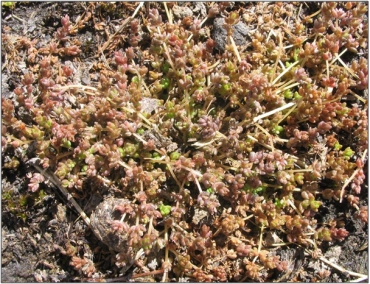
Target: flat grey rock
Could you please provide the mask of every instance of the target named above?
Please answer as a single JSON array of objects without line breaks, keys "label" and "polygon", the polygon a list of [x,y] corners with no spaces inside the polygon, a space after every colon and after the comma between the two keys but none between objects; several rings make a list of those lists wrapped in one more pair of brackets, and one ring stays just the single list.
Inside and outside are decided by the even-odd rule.
[{"label": "flat grey rock", "polygon": [[[216,44],[215,48],[222,52],[225,50],[225,46],[227,42],[227,32],[225,28],[222,26],[226,23],[224,18],[216,18],[214,21],[213,26],[213,30],[212,37]],[[234,30],[232,35],[236,45],[239,46],[245,45],[247,42],[248,33],[248,29],[247,25],[240,21],[235,25],[233,26]]]}]

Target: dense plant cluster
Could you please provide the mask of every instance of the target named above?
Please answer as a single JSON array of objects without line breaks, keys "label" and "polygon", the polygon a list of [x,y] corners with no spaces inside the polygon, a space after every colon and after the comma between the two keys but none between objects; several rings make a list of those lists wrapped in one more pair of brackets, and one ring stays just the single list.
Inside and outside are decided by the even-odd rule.
[{"label": "dense plant cluster", "polygon": [[[250,13],[228,7],[229,3],[206,4],[208,12],[204,20],[189,16],[173,17],[173,4],[149,6],[146,22],[135,18],[128,24],[125,44],[116,41],[117,49],[105,54],[106,60],[96,67],[98,84],[85,85],[80,81],[76,62],[81,52],[80,43],[73,39],[84,24],[73,24],[67,14],[61,20],[61,26],[48,46],[41,47],[27,38],[14,42],[3,33],[3,45],[8,53],[13,45],[29,54],[24,58],[29,69],[13,92],[14,98],[2,98],[2,151],[15,153],[10,160],[3,161],[3,168],[16,170],[26,158],[27,149],[32,146],[43,167],[53,171],[63,184],[78,200],[89,194],[84,185],[89,178],[98,178],[114,196],[127,201],[115,208],[119,217],[109,225],[118,234],[126,234],[133,252],[118,252],[116,259],[117,267],[125,267],[134,254],[142,273],[162,270],[162,279],[188,279],[198,281],[268,281],[274,271],[283,272],[289,269],[289,263],[276,255],[274,247],[291,244],[301,246],[318,255],[323,242],[341,241],[349,235],[342,221],[318,222],[317,215],[325,202],[348,203],[356,212],[355,216],[367,224],[367,208],[359,205],[361,190],[364,184],[368,142],[367,91],[368,84],[367,39],[368,30],[367,7],[364,3],[322,3],[317,5],[317,12],[305,18],[297,14],[296,4],[266,3],[261,2],[249,7],[255,11]],[[217,50],[215,41],[204,27],[204,22],[212,22],[215,17],[224,17],[227,42],[224,51]],[[83,272],[85,276],[92,277],[96,271],[93,262],[71,251],[71,266]],[[240,21],[250,27],[247,46],[237,46],[232,38],[234,27]],[[40,173],[29,175],[29,192],[36,193],[44,179]],[[159,256],[156,265],[149,265],[142,260],[155,251]],[[274,234],[276,241],[266,240]],[[90,21],[86,12],[85,21]]]}]

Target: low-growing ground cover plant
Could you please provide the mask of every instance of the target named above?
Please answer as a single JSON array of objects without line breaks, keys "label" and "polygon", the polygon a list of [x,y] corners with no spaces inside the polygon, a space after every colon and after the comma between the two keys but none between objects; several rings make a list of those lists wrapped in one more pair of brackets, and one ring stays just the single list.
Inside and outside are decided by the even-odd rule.
[{"label": "low-growing ground cover plant", "polygon": [[[368,79],[367,4],[361,2],[325,3],[241,3],[223,2],[198,4],[182,3],[98,3],[82,3],[83,13],[73,19],[67,14],[63,15],[52,37],[48,41],[12,36],[10,27],[2,27],[4,66],[10,73],[23,74],[7,96],[2,96],[2,174],[16,173],[28,166],[24,187],[18,192],[3,187],[2,203],[7,210],[26,223],[28,206],[45,202],[48,188],[45,184],[52,179],[82,206],[88,206],[93,196],[99,196],[101,204],[91,210],[91,225],[97,238],[109,248],[111,252],[92,251],[86,245],[65,236],[55,248],[67,257],[70,264],[83,279],[99,279],[106,276],[123,276],[134,273],[131,279],[165,281],[303,281],[304,271],[291,274],[297,260],[284,256],[284,248],[299,249],[304,258],[318,259],[329,265],[316,267],[310,281],[320,281],[330,276],[330,263],[324,256],[328,244],[339,244],[349,235],[348,226],[340,208],[344,208],[366,228],[368,219],[367,200],[364,196],[368,141],[368,117],[367,113]],[[78,39],[87,26],[100,36],[94,47]],[[106,254],[114,265],[115,274],[105,271],[101,262]],[[224,18],[221,36],[212,29],[213,20]],[[104,14],[116,16],[115,30],[108,29]],[[336,216],[323,213],[329,204],[339,208]],[[365,279],[363,274],[349,271],[349,279]],[[245,43],[235,41],[243,28]],[[94,51],[89,57],[89,70],[84,60],[92,47]],[[43,274],[35,274],[36,280],[47,281]],[[124,8],[131,13],[122,19]],[[37,169],[30,166],[37,161]]]}]

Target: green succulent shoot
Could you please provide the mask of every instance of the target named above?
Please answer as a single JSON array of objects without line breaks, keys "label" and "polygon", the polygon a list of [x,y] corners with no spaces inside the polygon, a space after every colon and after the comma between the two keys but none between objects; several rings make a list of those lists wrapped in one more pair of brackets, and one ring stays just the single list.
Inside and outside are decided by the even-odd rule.
[{"label": "green succulent shoot", "polygon": [[171,207],[172,206],[168,205],[161,204],[159,207],[160,212],[163,217],[165,217],[169,215],[171,211]]}]

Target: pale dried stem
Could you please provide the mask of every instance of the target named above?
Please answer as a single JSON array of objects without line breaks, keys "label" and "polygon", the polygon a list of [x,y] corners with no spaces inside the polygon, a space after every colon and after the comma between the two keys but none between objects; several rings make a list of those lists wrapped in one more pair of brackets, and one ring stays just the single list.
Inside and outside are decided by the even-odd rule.
[{"label": "pale dried stem", "polygon": [[351,90],[348,91],[353,95],[364,104],[367,104],[367,101],[363,98],[358,95]]},{"label": "pale dried stem", "polygon": [[217,61],[217,62],[210,66],[207,66],[208,71],[212,71],[210,70],[214,68],[216,67],[217,67],[217,66],[220,62],[220,60]]},{"label": "pale dried stem", "polygon": [[124,162],[122,161],[117,162],[122,166],[127,169],[133,169],[131,167]]},{"label": "pale dried stem", "polygon": [[294,83],[290,85],[280,88],[274,92],[277,94],[288,89],[290,89],[294,87],[299,85],[299,83],[297,82],[295,83]]},{"label": "pale dried stem", "polygon": [[259,124],[255,123],[254,125],[258,128],[268,136],[269,140],[269,141],[271,144],[271,151],[275,151],[274,145],[272,139],[271,140],[271,135],[261,126]]},{"label": "pale dried stem", "polygon": [[168,9],[167,4],[166,2],[163,2],[163,4],[165,8],[166,13],[168,20],[171,25],[173,24],[173,19],[171,10]]},{"label": "pale dried stem", "polygon": [[[279,34],[274,36],[277,37],[279,42],[279,48],[277,58],[275,62],[272,74],[272,77],[274,77],[276,73],[277,66],[279,62],[281,63],[280,59],[281,57],[281,51],[283,48],[281,34],[280,30],[278,33]],[[283,70],[285,69],[283,64],[283,67],[282,65]],[[268,38],[266,41],[268,42]]]},{"label": "pale dried stem", "polygon": [[[160,274],[164,273],[164,269],[158,269],[160,270],[156,270],[143,273],[138,274],[134,274],[131,278],[132,279],[140,278],[148,276]],[[114,278],[115,282],[120,281],[121,278]],[[127,281],[127,279],[123,278],[122,279],[123,281]]]},{"label": "pale dried stem", "polygon": [[193,172],[191,172],[195,181],[197,186],[199,190],[199,193],[202,193],[202,190],[199,182],[197,178]]},{"label": "pale dried stem", "polygon": [[[200,27],[202,27],[202,26],[206,21],[208,19],[208,15],[206,18],[204,18],[200,24]],[[187,40],[188,42],[192,39],[193,35],[192,33],[188,38]]]},{"label": "pale dried stem", "polygon": [[[260,253],[262,246],[262,244],[263,232],[265,228],[262,224],[261,229],[261,230],[259,238],[258,251],[257,249],[259,255],[259,253]],[[258,255],[256,255],[252,262],[255,263],[256,259],[257,261]]]},{"label": "pale dried stem", "polygon": [[332,65],[338,60],[349,74],[351,74],[354,78],[359,79],[359,77],[349,68],[348,67],[343,61],[340,57],[347,51],[347,48],[345,48],[340,54],[336,55],[334,59],[330,62],[330,66]]},{"label": "pale dried stem", "polygon": [[[331,262],[327,259],[324,257],[323,256],[319,257],[319,259],[326,264],[332,267],[345,274],[352,275],[350,276],[360,277],[360,279],[367,280],[368,278],[368,276],[364,274],[357,273],[346,269],[336,264]],[[306,248],[306,252],[310,254],[313,252],[307,249]]]},{"label": "pale dried stem", "polygon": [[94,87],[82,85],[64,85],[66,86],[61,86],[57,88],[54,88],[51,90],[56,91],[64,91],[76,88],[78,89],[82,89],[84,91],[85,89],[92,90],[96,92],[98,90]]},{"label": "pale dried stem", "polygon": [[[99,50],[102,55],[103,53],[108,46],[110,45],[113,40],[118,34],[122,34],[124,29],[134,18],[138,12],[140,8],[144,5],[144,2],[140,2],[138,6],[135,10],[132,16],[129,17],[125,19],[117,31],[112,35],[109,38],[103,45],[101,49]],[[96,57],[100,56],[97,53]]]},{"label": "pale dried stem", "polygon": [[239,63],[241,62],[241,57],[238,50],[234,40],[232,36],[229,36],[229,38],[233,48],[233,50],[237,58]]},{"label": "pale dried stem", "polygon": [[123,109],[131,113],[136,113],[141,119],[147,123],[149,127],[150,127],[154,126],[152,124],[146,117],[136,110],[134,110],[128,107],[123,107]]},{"label": "pale dried stem", "polygon": [[294,209],[299,216],[301,216],[301,213],[300,212],[294,204],[289,198],[288,201],[288,202],[290,206]]},{"label": "pale dried stem", "polygon": [[182,188],[181,184],[174,173],[171,165],[169,165],[171,164],[167,162],[166,165],[167,163],[168,170],[169,170],[172,177],[173,177],[177,184],[179,188],[179,189],[183,189]]},{"label": "pale dried stem", "polygon": [[[166,244],[165,251],[165,255],[164,264],[167,266],[164,268],[164,272],[162,278],[162,282],[167,282],[168,280],[168,269],[167,265],[170,265],[169,256],[169,252],[168,245],[167,246]],[[168,237],[168,228],[166,224],[165,227],[165,236],[164,234],[165,243],[168,244],[169,238]]]},{"label": "pale dried stem", "polygon": [[[175,66],[171,58],[168,48],[167,44],[164,41],[163,44],[162,44],[165,50],[165,52],[168,58],[168,60],[170,64],[172,69],[175,70]],[[161,33],[161,32],[158,26],[157,29],[157,30],[160,35]]]},{"label": "pale dried stem", "polygon": [[[263,146],[269,150],[272,150],[271,146],[259,141],[254,137],[250,135],[247,135],[248,138],[258,143]],[[290,157],[294,159],[294,161],[298,161],[298,157],[297,157],[293,155],[288,154],[286,154]],[[302,165],[306,166],[305,164]]]},{"label": "pale dried stem", "polygon": [[290,109],[289,109],[287,113],[278,121],[277,125],[279,125],[281,122],[285,120],[285,118],[289,116],[290,114],[291,113],[296,109],[297,105],[296,104]]},{"label": "pale dried stem", "polygon": [[291,102],[278,108],[273,110],[260,115],[254,118],[253,121],[255,123],[261,119],[274,114],[278,112],[293,106],[296,104],[293,102]]},{"label": "pale dried stem", "polygon": [[278,77],[276,77],[274,81],[270,84],[273,85],[283,76],[291,69],[300,62],[298,61],[297,61],[292,64],[281,73],[280,73]]},{"label": "pale dried stem", "polygon": [[72,205],[80,215],[81,217],[88,226],[91,227],[91,223],[89,218],[82,209],[72,196],[62,185],[58,177],[47,169],[44,169],[40,166],[37,163],[39,159],[35,158],[31,159],[27,162],[29,163],[34,167],[55,186],[56,186],[63,195]]}]

